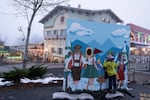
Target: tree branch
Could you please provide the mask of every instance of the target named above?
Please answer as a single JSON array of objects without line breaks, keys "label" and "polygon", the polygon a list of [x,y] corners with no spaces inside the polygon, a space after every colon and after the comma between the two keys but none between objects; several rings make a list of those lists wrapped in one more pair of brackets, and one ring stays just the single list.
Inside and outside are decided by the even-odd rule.
[{"label": "tree branch", "polygon": [[30,6],[23,3],[19,0],[12,0],[15,2],[19,5],[27,8],[32,10],[34,9],[30,7]]},{"label": "tree branch", "polygon": [[57,0],[57,1],[50,3],[52,2],[43,2],[43,4],[41,5],[46,6],[56,6],[61,4],[67,1],[65,0]]},{"label": "tree branch", "polygon": [[37,10],[42,6],[43,2],[43,0],[41,0],[37,8]]}]

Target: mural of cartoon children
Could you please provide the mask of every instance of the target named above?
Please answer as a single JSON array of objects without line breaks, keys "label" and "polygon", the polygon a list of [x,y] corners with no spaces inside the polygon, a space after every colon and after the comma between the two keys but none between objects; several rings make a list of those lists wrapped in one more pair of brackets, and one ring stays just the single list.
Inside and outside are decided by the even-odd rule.
[{"label": "mural of cartoon children", "polygon": [[88,47],[86,50],[86,55],[85,66],[84,64],[85,68],[85,71],[83,75],[83,77],[88,78],[88,83],[86,89],[87,89],[91,90],[89,89],[94,90],[93,81],[94,83],[94,78],[97,78],[98,76],[97,69],[98,69],[95,62],[96,62],[96,58],[93,56],[93,52],[92,48]]},{"label": "mural of cartoon children", "polygon": [[118,87],[116,88],[121,88],[121,85],[123,85],[124,77],[125,79],[124,72],[125,70],[124,57],[123,53],[119,53],[119,58],[118,56],[119,60],[119,64],[117,73],[119,78],[118,80],[119,82],[118,83]]},{"label": "mural of cartoon children", "polygon": [[114,58],[111,51],[110,53],[109,51],[107,58],[107,59],[104,63],[103,65],[107,72],[109,81],[109,92],[111,93],[115,93],[116,91],[116,73],[117,75],[116,69],[118,65],[118,64],[114,62]]},{"label": "mural of cartoon children", "polygon": [[100,91],[102,87],[102,85],[105,81],[105,77],[104,79],[105,75],[105,72],[103,68],[103,64],[102,66],[100,59],[98,59],[96,64],[98,68],[97,73],[98,71],[98,79],[97,80],[100,84]]},{"label": "mural of cartoon children", "polygon": [[78,88],[78,83],[80,79],[81,74],[81,70],[83,62],[83,57],[80,51],[81,47],[80,45],[75,45],[74,47],[74,51],[68,61],[69,62],[68,66],[70,70],[71,68],[72,74],[73,82],[75,86],[75,90],[79,89]]}]

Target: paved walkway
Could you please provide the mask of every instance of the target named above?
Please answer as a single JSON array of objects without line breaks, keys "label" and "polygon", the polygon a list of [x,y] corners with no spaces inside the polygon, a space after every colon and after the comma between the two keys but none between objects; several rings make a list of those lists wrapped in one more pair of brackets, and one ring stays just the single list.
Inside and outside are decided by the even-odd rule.
[{"label": "paved walkway", "polygon": [[[57,92],[61,90],[63,88],[60,86],[54,86],[50,87],[42,87],[32,88],[24,89],[14,90],[10,89],[6,90],[0,90],[0,100],[52,100],[52,94],[55,92]],[[134,95],[136,96],[134,98],[129,96],[125,94],[125,97],[122,99],[120,100],[150,100],[150,86],[144,86],[135,84],[131,84],[128,86],[133,87],[134,90],[133,91],[129,91]],[[119,99],[114,99],[117,100]]]},{"label": "paved walkway", "polygon": [[134,81],[138,83],[138,84],[142,84],[146,81],[150,80],[150,72],[138,71],[135,72],[131,71],[129,73],[129,79],[130,81]]}]

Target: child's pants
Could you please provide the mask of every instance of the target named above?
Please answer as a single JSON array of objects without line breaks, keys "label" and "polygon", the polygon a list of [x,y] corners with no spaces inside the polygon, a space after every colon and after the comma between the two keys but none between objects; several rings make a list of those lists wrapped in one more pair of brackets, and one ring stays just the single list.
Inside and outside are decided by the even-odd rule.
[{"label": "child's pants", "polygon": [[115,89],[116,89],[116,75],[111,76],[107,77],[109,78],[109,88],[110,90]]}]

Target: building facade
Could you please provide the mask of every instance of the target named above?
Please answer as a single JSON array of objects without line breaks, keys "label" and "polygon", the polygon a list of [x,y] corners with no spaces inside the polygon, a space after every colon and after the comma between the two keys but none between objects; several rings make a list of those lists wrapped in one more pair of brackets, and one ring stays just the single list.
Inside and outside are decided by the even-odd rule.
[{"label": "building facade", "polygon": [[[29,44],[28,47],[28,61],[31,62],[43,62],[43,43],[39,44]],[[18,54],[18,51],[21,55],[21,58],[23,58],[25,47],[24,45],[19,45],[15,46],[11,46],[8,48],[12,49],[10,50],[13,51],[13,54]]]},{"label": "building facade", "polygon": [[0,63],[2,63],[4,59],[5,59],[8,54],[8,50],[6,45],[5,47],[3,40],[2,42],[0,38]]},{"label": "building facade", "polygon": [[133,24],[127,24],[130,26],[131,32],[131,39],[130,37],[131,45],[131,54],[136,55],[150,55],[150,30],[144,28]]},{"label": "building facade", "polygon": [[130,27],[131,30],[130,37],[131,35],[130,40],[130,45],[131,43],[130,48],[130,67],[136,68],[136,70],[150,70],[150,30],[144,28],[133,24],[128,24]]},{"label": "building facade", "polygon": [[12,50],[10,46],[6,46],[3,44],[5,43],[0,41],[0,64],[3,63],[3,64],[8,63],[20,61],[22,61],[22,52],[17,51],[13,49]]},{"label": "building facade", "polygon": [[41,44],[29,44],[28,49],[28,56],[29,62],[40,62],[38,63],[43,62],[43,43]]},{"label": "building facade", "polygon": [[65,50],[66,38],[67,20],[67,19],[71,18],[72,19],[77,19],[89,21],[101,22],[110,23],[123,23],[123,21],[114,13],[109,9],[101,10],[95,10],[81,9],[81,7],[79,4],[78,8],[74,8],[69,6],[68,7],[62,6],[58,6],[56,7],[44,17],[40,20],[40,24],[41,22],[44,26],[44,59],[47,60],[51,62],[63,62],[64,60]]}]

